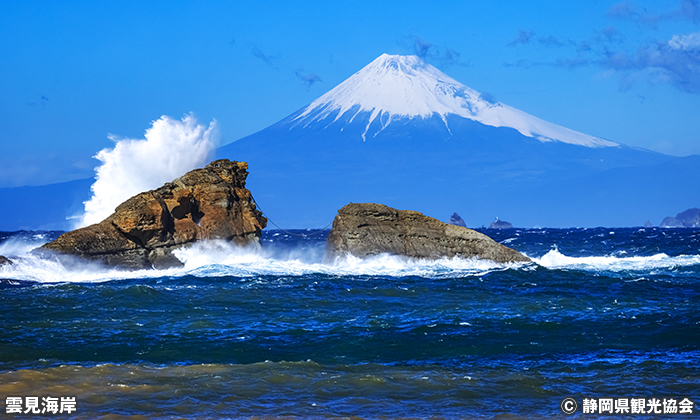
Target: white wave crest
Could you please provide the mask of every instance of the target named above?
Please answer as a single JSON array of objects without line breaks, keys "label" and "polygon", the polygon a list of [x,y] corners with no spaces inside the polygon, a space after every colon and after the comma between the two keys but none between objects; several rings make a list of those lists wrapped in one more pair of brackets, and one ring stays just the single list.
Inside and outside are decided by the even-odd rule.
[{"label": "white wave crest", "polygon": [[74,282],[79,283],[99,282],[124,279],[154,278],[166,276],[177,277],[192,275],[199,277],[211,277],[234,276],[241,277],[264,276],[299,276],[307,274],[321,274],[335,276],[382,276],[393,277],[416,276],[431,278],[442,278],[472,276],[480,276],[490,272],[523,266],[523,264],[500,264],[489,260],[467,259],[458,257],[433,260],[423,260],[385,254],[364,258],[349,256],[335,258],[331,261],[325,261],[323,244],[306,248],[241,247],[226,241],[203,241],[174,251],[175,256],[183,262],[184,266],[165,270],[148,270],[128,271],[81,260],[62,257],[60,261],[50,258],[42,258],[33,254],[25,254],[14,258],[15,264],[0,266],[0,277],[44,283]]},{"label": "white wave crest", "polygon": [[44,233],[36,233],[29,236],[11,238],[0,243],[0,255],[10,258],[20,256],[28,253],[33,249],[43,245],[48,242],[48,235]]},{"label": "white wave crest", "polygon": [[282,250],[271,248],[241,248],[224,241],[207,241],[174,251],[175,255],[185,264],[185,269],[192,274],[211,275],[216,271],[220,275],[298,275],[315,273],[333,275],[388,276],[420,276],[424,277],[465,276],[481,275],[491,271],[516,267],[523,264],[501,264],[488,260],[482,260],[473,258],[467,259],[459,257],[430,260],[416,259],[393,255],[382,254],[366,258],[358,258],[350,255],[325,261],[323,247],[313,247],[305,250],[299,249]]},{"label": "white wave crest", "polygon": [[[175,256],[183,263],[183,267],[160,270],[146,270],[130,271],[74,259],[62,258],[60,262],[56,259],[42,258],[27,251],[40,243],[30,238],[0,243],[0,250],[11,257],[15,264],[0,266],[0,278],[34,281],[42,283],[85,282],[102,282],[112,280],[187,276],[208,277],[300,276],[308,274],[319,274],[333,276],[368,276],[442,278],[476,277],[495,272],[511,269],[530,271],[537,265],[530,263],[501,264],[488,260],[456,257],[431,260],[416,259],[393,255],[381,254],[366,258],[347,256],[325,260],[323,243],[305,247],[283,247],[267,244],[263,247],[241,247],[226,241],[202,241],[174,251]],[[663,254],[624,257],[608,256],[569,257],[555,249],[548,252],[540,258],[533,258],[533,262],[548,269],[577,270],[596,272],[631,272],[663,270],[700,265],[700,255],[684,255],[673,257]]]},{"label": "white wave crest", "polygon": [[657,269],[668,269],[696,265],[700,264],[700,255],[684,255],[671,257],[666,254],[662,253],[650,256],[632,256],[628,257],[604,256],[571,257],[560,253],[557,249],[553,249],[540,258],[535,258],[532,260],[541,266],[552,269],[570,269],[590,271],[610,271],[614,272],[627,271],[645,271]]},{"label": "white wave crest", "polygon": [[172,274],[177,275],[176,270],[147,270],[129,271],[106,267],[99,264],[77,259],[72,260],[63,256],[60,260],[52,258],[43,258],[29,253],[12,259],[14,264],[0,266],[0,278],[8,278],[14,280],[32,281],[42,283],[95,283],[113,280],[156,277]]},{"label": "white wave crest", "polygon": [[94,157],[103,163],[96,170],[96,180],[91,187],[93,195],[85,204],[85,213],[76,228],[100,222],[113,213],[115,208],[125,200],[141,192],[157,188],[195,168],[203,166],[211,156],[217,141],[217,130],[216,121],[212,121],[208,128],[198,124],[195,118],[190,114],[179,120],[164,116],[152,123],[152,127],[147,130],[144,139],[119,139],[111,135],[110,139],[116,142],[114,149],[103,149]]}]

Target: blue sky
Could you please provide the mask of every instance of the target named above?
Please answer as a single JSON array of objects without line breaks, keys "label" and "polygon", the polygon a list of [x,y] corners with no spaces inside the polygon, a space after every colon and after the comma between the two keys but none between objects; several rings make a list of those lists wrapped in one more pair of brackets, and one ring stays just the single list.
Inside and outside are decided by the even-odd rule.
[{"label": "blue sky", "polygon": [[98,162],[92,158],[99,150],[114,144],[107,136],[138,138],[162,115],[180,118],[191,111],[204,126],[216,118],[223,145],[264,128],[311,102],[383,53],[419,55],[455,79],[502,102],[549,121],[613,141],[679,156],[700,153],[700,6],[697,0],[669,1],[541,1],[346,2],[128,1],[30,1],[0,1],[0,187],[47,184],[92,176]]}]

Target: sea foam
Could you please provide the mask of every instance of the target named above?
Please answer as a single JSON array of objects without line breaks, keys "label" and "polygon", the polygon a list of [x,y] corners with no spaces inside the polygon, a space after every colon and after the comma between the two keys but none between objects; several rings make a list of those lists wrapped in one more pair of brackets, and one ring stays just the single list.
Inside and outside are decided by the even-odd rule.
[{"label": "sea foam", "polygon": [[8,255],[15,261],[14,265],[0,266],[0,278],[47,283],[76,282],[99,282],[128,279],[194,276],[202,278],[211,277],[299,276],[317,274],[333,276],[400,277],[414,276],[439,279],[446,278],[477,277],[504,270],[532,270],[540,267],[551,270],[571,270],[595,273],[617,273],[626,272],[638,274],[656,270],[663,270],[700,265],[700,255],[671,256],[661,253],[649,256],[596,256],[574,257],[565,255],[556,249],[551,250],[531,263],[519,263],[503,264],[481,259],[456,257],[427,260],[384,254],[361,258],[350,255],[326,259],[323,241],[302,245],[287,246],[267,240],[262,247],[242,247],[223,240],[203,241],[175,250],[174,255],[183,263],[182,267],[159,270],[152,269],[132,271],[110,267],[77,259],[63,259],[41,258],[28,251],[43,243],[41,237],[24,237],[0,243],[0,254]]},{"label": "sea foam", "polygon": [[556,248],[548,252],[540,258],[535,258],[534,261],[541,266],[551,269],[565,269],[591,271],[611,271],[615,272],[628,271],[644,271],[656,269],[667,269],[677,267],[682,267],[696,265],[700,264],[700,255],[682,255],[672,257],[664,253],[660,253],[649,256],[634,256],[624,257],[612,255],[604,256],[595,256],[575,257],[567,256],[561,253]]},{"label": "sea foam", "polygon": [[178,121],[165,115],[152,123],[152,127],[147,130],[144,139],[120,139],[113,135],[108,137],[117,143],[113,149],[103,149],[94,157],[103,163],[96,170],[96,180],[91,187],[92,196],[85,204],[85,213],[76,228],[100,222],[114,212],[115,208],[124,201],[138,193],[156,188],[174,179],[195,168],[204,166],[210,158],[217,143],[217,121],[212,121],[208,128],[199,124],[191,114]]}]

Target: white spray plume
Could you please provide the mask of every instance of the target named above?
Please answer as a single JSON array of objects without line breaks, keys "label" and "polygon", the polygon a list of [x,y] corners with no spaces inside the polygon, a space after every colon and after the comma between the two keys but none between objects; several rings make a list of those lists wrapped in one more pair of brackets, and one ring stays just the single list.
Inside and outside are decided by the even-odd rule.
[{"label": "white spray plume", "polygon": [[80,222],[80,227],[100,222],[113,213],[116,207],[127,199],[141,192],[157,188],[195,168],[204,166],[212,154],[217,142],[218,133],[216,121],[212,121],[208,128],[198,124],[193,115],[189,114],[178,120],[165,116],[152,123],[152,127],[145,131],[145,139],[121,139],[112,135],[108,137],[117,143],[113,149],[103,149],[94,157],[103,163],[96,170],[96,180],[91,187],[92,197],[85,204],[85,213]]}]

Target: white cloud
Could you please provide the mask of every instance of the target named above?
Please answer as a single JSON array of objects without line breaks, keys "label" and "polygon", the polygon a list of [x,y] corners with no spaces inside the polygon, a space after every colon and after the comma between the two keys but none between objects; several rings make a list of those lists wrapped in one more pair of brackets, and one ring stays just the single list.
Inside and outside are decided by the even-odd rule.
[{"label": "white cloud", "polygon": [[690,51],[700,51],[700,32],[687,35],[674,35],[668,43],[672,48],[681,50]]}]

